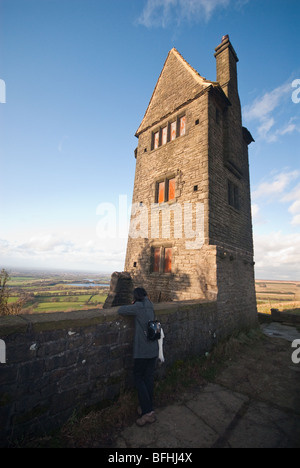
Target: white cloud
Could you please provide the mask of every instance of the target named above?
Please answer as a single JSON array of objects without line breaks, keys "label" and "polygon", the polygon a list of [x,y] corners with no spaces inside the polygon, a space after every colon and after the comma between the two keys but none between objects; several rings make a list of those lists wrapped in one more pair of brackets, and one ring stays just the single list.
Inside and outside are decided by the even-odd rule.
[{"label": "white cloud", "polygon": [[262,279],[300,280],[300,233],[288,234],[284,234],[280,231],[261,235],[254,235],[255,255],[255,267],[256,277]]},{"label": "white cloud", "polygon": [[291,118],[287,125],[281,129],[278,133],[281,135],[283,135],[295,132],[295,131],[300,132],[300,126],[295,123],[296,118]]},{"label": "white cloud", "polygon": [[177,0],[148,0],[144,9],[142,13],[138,19],[138,23],[139,23],[149,28],[154,26],[165,27],[168,22],[169,22],[169,18],[171,13],[171,8],[177,4]]},{"label": "white cloud", "polygon": [[[300,182],[298,185],[294,187],[291,191],[284,195],[285,196],[281,199],[284,201],[287,201],[300,200]],[[298,172],[299,175],[299,171],[295,171]]]},{"label": "white cloud", "polygon": [[250,120],[255,119],[264,119],[268,118],[269,114],[278,106],[281,100],[285,94],[291,91],[290,84],[285,84],[278,87],[272,91],[266,93],[261,97],[256,99],[252,105],[245,107],[244,111],[245,113],[245,117]]},{"label": "white cloud", "polygon": [[[300,213],[299,213],[295,215],[294,215],[292,220],[291,223],[293,225],[300,225]],[[299,208],[298,211],[300,211]]]},{"label": "white cloud", "polygon": [[297,200],[290,206],[289,211],[290,213],[295,214],[300,213],[300,199]]},{"label": "white cloud", "polygon": [[259,206],[256,204],[252,204],[251,211],[252,209],[252,217],[255,218],[258,216],[259,210]]},{"label": "white cloud", "polygon": [[48,268],[78,269],[105,271],[122,270],[124,265],[126,244],[127,240],[121,239],[118,240],[114,239],[90,239],[84,238],[75,240],[68,237],[60,237],[53,234],[42,234],[30,238],[22,242],[16,240],[12,241],[5,239],[0,239],[0,263],[4,266],[32,266]]},{"label": "white cloud", "polygon": [[243,116],[246,121],[256,121],[258,124],[257,130],[259,138],[260,138],[270,143],[278,141],[278,137],[295,132],[300,132],[300,125],[297,121],[297,117],[288,117],[288,122],[281,122],[280,119],[287,119],[287,117],[282,117],[283,111],[295,111],[295,107],[291,100],[293,88],[292,87],[292,83],[288,81],[282,85],[256,98],[252,104],[248,105],[243,108]]},{"label": "white cloud", "polygon": [[261,212],[260,206],[256,203],[253,203],[251,207],[252,217],[253,224],[256,226],[258,225],[262,225],[266,223],[266,221],[262,213]]},{"label": "white cloud", "polygon": [[19,250],[34,252],[66,252],[70,250],[73,246],[72,242],[63,240],[64,239],[59,238],[52,234],[37,236],[32,237],[26,242],[17,246]]},{"label": "white cloud", "polygon": [[[257,188],[252,192],[252,199],[254,200],[260,198],[268,198],[272,197],[272,200],[276,196],[282,195],[283,192],[290,186],[291,182],[299,177],[300,173],[297,169],[293,171],[280,173],[273,176],[273,180],[261,182]],[[282,200],[287,202],[287,195]]]},{"label": "white cloud", "polygon": [[293,202],[291,206],[290,206],[288,210],[293,216],[291,223],[293,225],[300,225],[300,185],[299,183],[296,187],[282,197],[282,201],[285,202],[291,201]]},{"label": "white cloud", "polygon": [[261,208],[266,204],[268,204],[268,212],[269,212],[271,202],[276,203],[276,211],[279,211],[279,202],[283,208],[284,203],[292,202],[287,210],[292,216],[291,225],[295,226],[300,224],[300,182],[294,187],[292,187],[293,182],[299,180],[300,174],[300,170],[295,170],[293,171],[285,171],[271,176],[270,180],[261,182],[256,189],[252,192],[251,197],[255,202],[252,206],[252,210],[253,220],[255,224],[261,223],[262,219],[261,212]]},{"label": "white cloud", "polygon": [[[296,170],[289,172],[284,172],[277,174],[273,177],[273,180],[265,182],[261,182],[257,188],[257,189],[252,192],[252,199],[254,200],[260,198],[267,198],[276,196],[278,197],[280,195],[290,186],[291,182],[299,177],[300,172]],[[288,201],[287,194],[281,199],[284,201]]]},{"label": "white cloud", "polygon": [[[154,27],[165,27],[174,21],[177,25],[178,24],[184,21],[196,21],[203,20],[208,21],[217,8],[226,8],[233,0],[147,0],[145,7],[138,19],[138,23],[143,25],[149,28]],[[234,4],[240,7],[245,1],[242,4],[239,0],[235,0]]]}]

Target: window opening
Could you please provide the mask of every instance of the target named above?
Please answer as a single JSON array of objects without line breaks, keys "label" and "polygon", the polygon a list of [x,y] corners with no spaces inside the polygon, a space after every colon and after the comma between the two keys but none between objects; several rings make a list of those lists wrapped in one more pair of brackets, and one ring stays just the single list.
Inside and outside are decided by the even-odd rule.
[{"label": "window opening", "polygon": [[165,182],[163,181],[158,184],[158,203],[163,203],[165,200]]},{"label": "window opening", "polygon": [[168,180],[168,201],[174,200],[175,198],[175,178],[173,178]]},{"label": "window opening", "polygon": [[[152,133],[151,150],[156,149],[163,145],[167,144],[167,142],[175,140],[177,137],[182,136],[186,134],[186,116],[184,115],[172,122],[164,125],[165,126]],[[199,119],[198,122],[199,124]]]},{"label": "window opening", "polygon": [[159,146],[159,132],[156,132],[154,135],[154,149],[157,149]]},{"label": "window opening", "polygon": [[154,259],[153,268],[153,272],[159,272],[160,270],[160,248],[155,248],[154,251]]},{"label": "window opening", "polygon": [[175,188],[176,184],[175,181],[175,177],[170,177],[172,178],[166,178],[162,181],[157,182],[156,189],[155,199],[155,203],[162,203],[170,201],[175,200]]},{"label": "window opening", "polygon": [[167,142],[168,128],[167,126],[163,128],[162,131],[162,145],[165,145]]},{"label": "window opening", "polygon": [[156,247],[152,249],[152,272],[161,273],[171,273],[172,269],[172,247]]},{"label": "window opening", "polygon": [[230,181],[228,181],[228,204],[238,210],[239,210],[239,187]]},{"label": "window opening", "polygon": [[184,116],[180,118],[180,136],[181,136],[185,135],[186,125],[186,117]]},{"label": "window opening", "polygon": [[176,121],[175,121],[171,123],[171,139],[170,137],[171,141],[172,141],[176,139]]},{"label": "window opening", "polygon": [[164,251],[164,273],[170,273],[172,268],[172,248],[165,248]]}]

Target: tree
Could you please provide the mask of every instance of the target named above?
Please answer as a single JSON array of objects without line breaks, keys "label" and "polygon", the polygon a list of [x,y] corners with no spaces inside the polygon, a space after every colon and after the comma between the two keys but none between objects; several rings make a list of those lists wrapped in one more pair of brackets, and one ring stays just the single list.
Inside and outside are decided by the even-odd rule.
[{"label": "tree", "polygon": [[7,283],[10,279],[8,274],[5,269],[2,269],[0,275],[0,315],[4,316],[5,315],[9,315],[8,297],[9,297],[7,285]]},{"label": "tree", "polygon": [[8,304],[9,295],[9,291],[7,285],[7,284],[10,279],[9,275],[5,269],[2,269],[0,273],[0,316],[15,315],[21,312],[21,310],[24,304],[24,300],[20,299],[16,302],[12,304]]}]

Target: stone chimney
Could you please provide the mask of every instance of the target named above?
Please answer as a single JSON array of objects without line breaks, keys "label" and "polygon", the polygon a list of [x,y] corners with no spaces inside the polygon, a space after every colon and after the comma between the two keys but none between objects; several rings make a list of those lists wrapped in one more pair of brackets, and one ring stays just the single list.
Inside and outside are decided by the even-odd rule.
[{"label": "stone chimney", "polygon": [[223,144],[224,150],[224,160],[233,167],[239,168],[241,166],[242,144],[242,122],[240,101],[238,91],[237,68],[238,57],[229,39],[228,34],[222,37],[222,43],[216,47],[215,52],[217,75],[217,81],[220,85],[229,100],[231,105],[227,108],[223,114],[224,139]]},{"label": "stone chimney", "polygon": [[238,62],[238,58],[234,49],[230,42],[229,37],[230,36],[226,35],[222,37],[222,43],[216,47],[215,52],[216,63],[217,73],[217,81],[221,86],[226,95],[230,101],[234,100],[238,94],[237,75],[237,68],[236,63]]}]

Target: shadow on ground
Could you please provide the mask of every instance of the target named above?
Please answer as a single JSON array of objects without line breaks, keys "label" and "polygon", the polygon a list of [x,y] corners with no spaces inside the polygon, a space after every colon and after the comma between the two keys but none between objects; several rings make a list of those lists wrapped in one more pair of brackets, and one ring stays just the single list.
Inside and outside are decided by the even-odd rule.
[{"label": "shadow on ground", "polygon": [[168,386],[165,386],[165,380],[157,383],[156,390],[157,409],[156,407],[157,422],[141,428],[135,424],[137,402],[134,390],[125,394],[111,406],[101,411],[94,410],[82,418],[75,417],[65,425],[59,433],[54,436],[48,436],[23,444],[29,447],[67,447],[74,448],[87,447],[117,449],[150,448],[300,448],[300,364],[293,363],[292,354],[295,350],[292,346],[292,341],[300,338],[300,330],[289,326],[276,323],[265,323],[251,335],[243,334],[230,339],[207,358],[201,357],[192,362],[181,361],[172,371]]},{"label": "shadow on ground", "polygon": [[273,327],[269,324],[261,326],[266,335],[252,346],[243,346],[241,354],[234,355],[228,360],[212,382],[207,382],[199,389],[191,389],[180,396],[175,403],[157,410],[157,422],[141,429],[134,425],[125,428],[115,440],[114,447],[119,448],[147,447],[156,448],[214,448],[218,447],[245,448],[300,448],[300,365],[292,362],[291,355],[294,350],[291,346],[291,339],[300,339],[300,333],[294,328],[277,324]]}]

